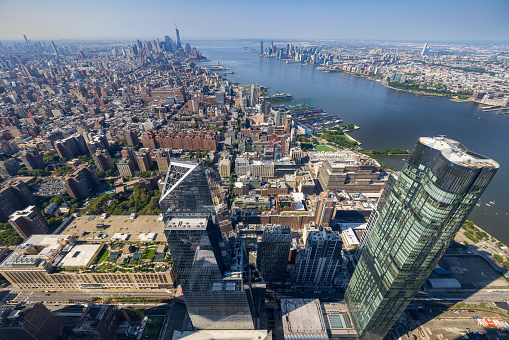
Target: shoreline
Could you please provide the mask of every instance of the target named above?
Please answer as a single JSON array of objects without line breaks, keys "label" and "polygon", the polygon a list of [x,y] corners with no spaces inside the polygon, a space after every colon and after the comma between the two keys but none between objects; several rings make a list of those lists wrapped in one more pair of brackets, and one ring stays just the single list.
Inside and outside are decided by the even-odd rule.
[{"label": "shoreline", "polygon": [[[438,94],[422,92],[417,92],[415,91],[396,88],[385,84],[378,80],[366,75],[355,73],[343,70],[322,70],[323,72],[330,73],[340,73],[342,72],[351,75],[355,77],[360,77],[376,82],[381,85],[387,88],[420,96],[439,97],[444,97],[454,102],[469,102],[476,103],[480,105],[489,105],[478,100],[475,100],[471,98],[468,99],[450,98],[443,94]],[[505,108],[500,108],[499,110],[509,109],[509,107]]]}]

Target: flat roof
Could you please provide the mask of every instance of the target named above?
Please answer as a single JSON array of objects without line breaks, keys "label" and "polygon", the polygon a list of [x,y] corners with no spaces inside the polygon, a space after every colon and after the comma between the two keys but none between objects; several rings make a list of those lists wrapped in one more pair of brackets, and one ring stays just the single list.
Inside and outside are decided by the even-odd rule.
[{"label": "flat roof", "polygon": [[468,151],[463,145],[456,141],[445,137],[420,137],[419,142],[427,146],[440,151],[445,158],[451,162],[469,168],[479,168],[484,167],[495,168],[499,168],[499,164],[495,161],[489,158]]},{"label": "flat roof", "polygon": [[319,299],[282,299],[281,303],[282,321],[285,340],[302,339],[305,334],[308,339],[327,340],[329,339],[327,332],[322,308]]},{"label": "flat roof", "polygon": [[60,261],[56,266],[59,267],[86,267],[95,256],[99,249],[101,248],[102,244],[75,244],[71,249]]},{"label": "flat roof", "polygon": [[[164,233],[164,222],[158,221],[159,215],[145,215],[137,216],[136,219],[130,219],[130,215],[111,215],[102,221],[99,216],[91,215],[79,216],[63,230],[61,234],[72,235],[76,235],[79,241],[102,242],[109,242],[116,233],[130,234],[129,240],[134,241],[138,241],[138,235],[143,234],[153,233],[157,234],[155,241],[162,242],[167,242]],[[105,239],[93,239],[98,233],[109,234]],[[106,227],[99,229],[95,227],[102,222]],[[82,236],[82,232],[88,232],[87,235]]]},{"label": "flat roof", "polygon": [[180,332],[176,331],[174,333],[173,340],[180,340],[178,339],[187,340],[264,340],[267,338],[268,332],[264,330],[200,330],[195,332],[189,331]]}]

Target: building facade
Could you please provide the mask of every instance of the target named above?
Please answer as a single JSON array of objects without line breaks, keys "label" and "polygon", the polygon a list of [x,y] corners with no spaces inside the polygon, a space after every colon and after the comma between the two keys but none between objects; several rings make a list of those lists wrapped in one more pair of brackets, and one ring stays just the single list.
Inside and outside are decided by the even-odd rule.
[{"label": "building facade", "polygon": [[385,201],[378,211],[379,215],[370,232],[366,234],[367,240],[361,240],[363,247],[358,264],[348,286],[345,297],[352,315],[355,328],[363,339],[382,339],[404,311],[446,250],[452,240],[495,174],[499,166],[495,161],[467,150],[464,146],[456,141],[441,137],[421,137],[417,143],[403,168],[399,177],[388,191]]},{"label": "building facade", "polygon": [[290,226],[271,227],[267,227],[264,228],[261,240],[257,245],[257,266],[263,278],[266,282],[285,282],[287,279],[287,268],[290,249],[292,238]]},{"label": "building facade", "polygon": [[9,223],[18,234],[20,236],[26,239],[27,238],[34,234],[45,234],[49,232],[48,226],[45,220],[38,209],[33,204],[23,210],[19,210],[15,212],[9,216]]},{"label": "building facade", "polygon": [[252,292],[251,286],[244,279],[244,270],[243,257],[245,252],[243,242],[232,244],[225,240],[216,221],[217,220],[206,176],[201,163],[172,161],[166,177],[160,202],[161,211],[166,219],[165,232],[179,284],[181,285],[186,301],[187,309],[195,329],[254,329],[254,314]]},{"label": "building facade", "polygon": [[296,265],[296,282],[300,284],[311,284],[322,287],[326,287],[332,285],[334,279],[342,260],[341,249],[342,251],[342,239],[339,233],[329,228],[324,228],[320,230],[310,231],[307,235],[305,249],[299,251],[297,256]]}]

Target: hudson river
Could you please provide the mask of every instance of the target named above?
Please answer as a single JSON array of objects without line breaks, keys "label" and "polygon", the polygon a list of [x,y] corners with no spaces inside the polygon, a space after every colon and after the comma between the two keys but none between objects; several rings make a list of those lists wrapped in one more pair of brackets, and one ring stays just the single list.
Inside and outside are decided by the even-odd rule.
[{"label": "hudson river", "polygon": [[[269,93],[283,92],[292,94],[294,98],[315,98],[315,107],[321,108],[342,118],[345,124],[353,123],[361,127],[351,135],[362,143],[363,149],[400,148],[411,150],[420,136],[435,136],[444,135],[460,142],[472,151],[494,159],[500,164],[500,168],[481,199],[480,206],[476,206],[470,216],[474,222],[504,243],[509,244],[509,209],[509,115],[497,115],[493,112],[483,112],[476,103],[467,102],[457,103],[441,97],[428,98],[387,88],[371,80],[342,73],[326,73],[316,69],[310,65],[291,63],[272,58],[262,58],[258,54],[244,51],[243,47],[249,47],[259,51],[259,44],[250,42],[227,42],[195,41],[191,44],[196,47],[214,64],[218,62],[237,74],[227,75],[229,80],[243,84],[255,83],[270,87]],[[404,162],[401,157],[393,157],[384,160],[400,170]],[[489,201],[496,202],[488,207]]]}]

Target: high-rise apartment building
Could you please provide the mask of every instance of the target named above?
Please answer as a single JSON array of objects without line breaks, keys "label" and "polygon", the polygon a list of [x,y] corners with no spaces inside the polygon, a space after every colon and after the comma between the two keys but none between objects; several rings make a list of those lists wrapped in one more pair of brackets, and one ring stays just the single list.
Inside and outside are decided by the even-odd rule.
[{"label": "high-rise apartment building", "polygon": [[292,238],[290,226],[271,227],[267,226],[264,230],[261,239],[257,244],[257,266],[263,279],[267,282],[285,282],[287,278],[287,268],[290,249]]},{"label": "high-rise apartment building", "polygon": [[163,149],[155,149],[153,152],[157,165],[159,172],[160,173],[162,173],[167,174],[170,163],[170,156],[168,151]]},{"label": "high-rise apartment building", "polygon": [[211,216],[215,214],[210,191],[202,164],[188,162],[172,161],[166,177],[162,195],[160,201],[161,210],[167,220],[165,230],[169,248],[171,252],[178,281],[182,288],[191,320],[195,329],[254,329],[253,317],[255,313],[251,307],[253,303],[251,286],[245,281],[243,257],[245,252],[242,240],[229,245],[221,234],[219,227]]},{"label": "high-rise apartment building", "polygon": [[342,248],[342,239],[339,233],[329,228],[323,228],[319,230],[310,231],[307,235],[305,242],[305,249],[299,251],[297,256],[296,265],[296,282],[300,284],[313,284],[320,287],[330,286],[333,282],[342,260],[341,252]]},{"label": "high-rise apartment building", "polygon": [[354,325],[362,339],[380,339],[384,337],[412,300],[414,295],[423,284],[445,251],[500,166],[493,160],[469,151],[459,142],[442,137],[422,137],[418,141],[404,166],[398,178],[389,188],[382,205],[378,210],[379,215],[369,233],[366,234],[367,240],[362,240],[363,249],[345,295],[352,317]]},{"label": "high-rise apartment building", "polygon": [[83,199],[87,198],[92,192],[96,188],[100,185],[100,181],[98,176],[94,169],[90,165],[86,164],[81,164],[71,175],[67,175],[63,177],[64,187],[68,195],[72,197],[72,198]]},{"label": "high-rise apartment building", "polygon": [[95,164],[100,171],[106,171],[114,168],[114,164],[113,163],[110,155],[108,151],[106,150],[98,150],[92,155]]},{"label": "high-rise apartment building", "polygon": [[66,138],[55,142],[54,147],[61,158],[65,159],[69,159],[74,157],[77,155],[81,155],[86,154],[88,150],[86,142],[82,134],[75,134]]},{"label": "high-rise apartment building", "polygon": [[120,176],[125,177],[131,177],[134,175],[135,171],[134,162],[130,159],[125,157],[120,160],[116,163]]},{"label": "high-rise apartment building", "polygon": [[37,149],[31,149],[23,152],[20,156],[21,159],[28,170],[42,169],[45,168],[45,164],[43,159],[42,156]]},{"label": "high-rise apartment building", "polygon": [[4,177],[14,176],[21,167],[19,164],[19,161],[13,158],[4,161],[0,161],[0,175]]},{"label": "high-rise apartment building", "polygon": [[136,157],[136,161],[139,169],[144,172],[146,171],[150,171],[150,170],[152,166],[152,160],[150,156],[150,151],[147,149],[140,149],[139,151],[135,153]]},{"label": "high-rise apartment building", "polygon": [[20,236],[26,239],[34,234],[45,234],[49,232],[48,226],[45,220],[38,209],[33,205],[32,205],[22,210],[18,210],[9,216],[9,223],[18,234]]},{"label": "high-rise apartment building", "polygon": [[128,145],[131,146],[136,146],[140,144],[139,138],[138,137],[136,131],[132,130],[127,130],[124,132],[124,136]]},{"label": "high-rise apartment building", "polygon": [[7,183],[2,183],[0,186],[0,223],[4,223],[8,221],[11,214],[17,210],[21,210],[25,208],[29,205],[36,205],[35,199],[33,195],[27,185],[27,184],[22,181],[12,181]]}]

